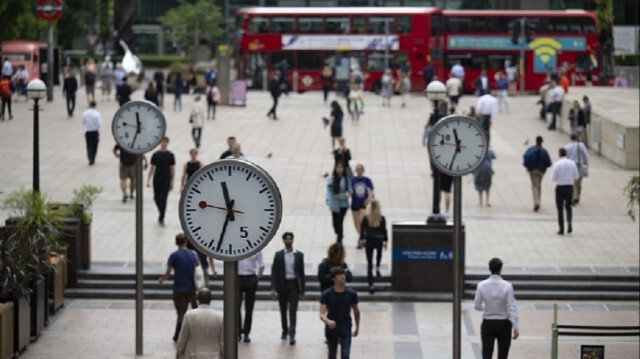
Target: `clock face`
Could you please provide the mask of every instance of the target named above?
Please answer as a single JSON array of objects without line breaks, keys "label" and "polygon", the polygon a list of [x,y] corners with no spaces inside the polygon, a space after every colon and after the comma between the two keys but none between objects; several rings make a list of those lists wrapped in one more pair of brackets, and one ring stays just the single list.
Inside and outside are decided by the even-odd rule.
[{"label": "clock face", "polygon": [[282,213],[282,203],[279,189],[268,173],[258,166],[248,161],[227,159],[214,162],[202,168],[189,178],[182,192],[179,207],[181,225],[189,240],[204,253],[222,261],[233,261],[248,257],[260,251],[274,236],[279,226]]},{"label": "clock face", "polygon": [[428,143],[428,147],[432,163],[443,173],[453,176],[461,176],[473,172],[481,165],[485,158],[488,150],[488,143],[486,134],[480,124],[476,121],[466,116],[450,115],[437,122],[430,133]]},{"label": "clock face", "polygon": [[157,106],[150,102],[146,101],[133,101],[125,104],[115,113],[112,125],[112,130],[115,140],[121,148],[132,154],[142,154],[150,151],[156,147],[161,141],[164,136],[166,128],[166,124],[164,115]]}]

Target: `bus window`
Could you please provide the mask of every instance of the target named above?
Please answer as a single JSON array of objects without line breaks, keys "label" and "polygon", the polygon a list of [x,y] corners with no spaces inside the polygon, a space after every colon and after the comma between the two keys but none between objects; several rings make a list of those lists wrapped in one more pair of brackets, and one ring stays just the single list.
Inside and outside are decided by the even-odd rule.
[{"label": "bus window", "polygon": [[437,60],[441,60],[443,55],[443,48],[438,46],[431,46],[430,49],[430,54],[429,54],[431,61]]},{"label": "bus window", "polygon": [[486,69],[488,70],[499,71],[504,71],[505,69],[505,61],[508,60],[512,63],[513,63],[511,55],[489,55],[487,60],[486,63]]},{"label": "bus window", "polygon": [[431,36],[438,36],[442,34],[442,28],[443,20],[441,15],[433,15],[430,17],[431,21],[431,26],[430,28]]},{"label": "bus window", "polygon": [[582,22],[583,28],[584,33],[589,34],[594,34],[596,33],[596,29],[594,20],[590,18],[581,18],[580,21]]},{"label": "bus window", "polygon": [[370,17],[368,21],[368,32],[374,34],[385,34],[385,22],[389,23],[388,29],[389,33],[394,33],[394,21],[393,17]]},{"label": "bus window", "polygon": [[249,21],[248,32],[249,34],[268,33],[269,25],[269,19],[265,17],[252,17]]},{"label": "bus window", "polygon": [[467,33],[471,32],[471,25],[474,20],[473,18],[457,17],[449,17],[447,21],[445,28],[446,32],[459,33]]},{"label": "bus window", "polygon": [[563,18],[557,17],[556,18],[552,18],[549,20],[553,21],[556,34],[557,33],[569,33],[569,28],[567,18]]},{"label": "bus window", "polygon": [[[387,65],[385,61],[385,53],[381,51],[374,51],[368,53],[366,71],[384,71]],[[391,66],[393,55],[389,53],[387,56],[389,68]]]},{"label": "bus window", "polygon": [[245,78],[247,79],[249,88],[263,88],[263,82],[262,71],[266,68],[265,53],[249,52],[245,54]]},{"label": "bus window", "polygon": [[538,24],[536,31],[536,32],[545,33],[553,33],[554,31],[554,25],[553,21],[550,21],[553,19],[547,18],[538,18],[532,20],[537,20]]},{"label": "bus window", "polygon": [[408,16],[398,16],[397,21],[397,33],[402,34],[407,34],[411,32],[411,18]]},{"label": "bus window", "polygon": [[326,33],[335,34],[344,34],[349,33],[349,17],[328,17],[325,19]]},{"label": "bus window", "polygon": [[298,17],[298,27],[299,33],[310,34],[316,34],[323,33],[323,25],[321,17]]},{"label": "bus window", "polygon": [[583,32],[582,26],[582,22],[580,18],[568,18],[567,20],[569,27],[569,32],[575,34],[582,34]]},{"label": "bus window", "polygon": [[294,19],[293,17],[273,17],[271,21],[271,33],[295,33]]},{"label": "bus window", "polygon": [[323,62],[322,53],[315,51],[298,51],[297,54],[297,70],[321,70],[324,66]]},{"label": "bus window", "polygon": [[394,58],[393,62],[395,66],[393,67],[397,67],[399,66],[407,63],[408,59],[407,53],[404,51],[398,51],[394,53]]},{"label": "bus window", "polygon": [[353,17],[352,18],[352,25],[351,30],[352,28],[352,33],[358,34],[362,34],[366,32],[366,18],[361,16],[355,16]]},{"label": "bus window", "polygon": [[349,63],[350,69],[351,69],[357,68],[364,69],[365,52],[350,52],[349,55]]},{"label": "bus window", "polygon": [[271,52],[271,61],[270,63],[271,69],[275,69],[283,60],[285,60],[289,69],[293,68],[294,66],[294,53],[290,51],[273,51],[275,52]]}]

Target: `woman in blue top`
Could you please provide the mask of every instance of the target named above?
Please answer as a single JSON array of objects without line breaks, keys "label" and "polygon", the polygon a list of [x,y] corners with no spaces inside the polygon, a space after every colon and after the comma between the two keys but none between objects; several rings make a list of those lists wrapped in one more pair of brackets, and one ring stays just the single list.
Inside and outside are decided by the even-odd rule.
[{"label": "woman in blue top", "polygon": [[330,209],[332,214],[332,220],[334,231],[337,237],[337,242],[342,242],[343,236],[343,221],[349,206],[350,193],[352,192],[350,179],[345,174],[345,170],[342,162],[336,162],[334,166],[334,170],[332,175],[328,181],[326,193],[326,202]]},{"label": "woman in blue top", "polygon": [[483,202],[482,193],[485,192],[486,204],[487,207],[490,207],[489,198],[490,189],[492,182],[493,171],[492,168],[492,160],[496,158],[495,153],[491,150],[489,150],[485,159],[483,163],[474,173],[474,183],[476,191],[478,191],[479,199],[479,205],[482,206]]},{"label": "woman in blue top", "polygon": [[[361,233],[361,227],[363,218],[364,218],[367,206],[373,197],[374,188],[371,179],[363,175],[365,170],[363,164],[357,164],[355,170],[356,176],[351,177],[351,185],[353,189],[352,194],[351,208],[355,227],[359,236]],[[362,250],[363,246],[359,241],[357,248]]]}]

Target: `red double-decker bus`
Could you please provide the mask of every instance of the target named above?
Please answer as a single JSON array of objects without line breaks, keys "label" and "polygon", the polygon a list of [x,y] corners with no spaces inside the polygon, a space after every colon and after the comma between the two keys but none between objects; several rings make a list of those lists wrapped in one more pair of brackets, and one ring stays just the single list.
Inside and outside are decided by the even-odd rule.
[{"label": "red double-decker bus", "polygon": [[598,40],[595,13],[581,10],[549,11],[513,11],[443,10],[444,21],[445,49],[444,62],[447,72],[459,60],[465,69],[464,85],[467,92],[475,89],[474,83],[482,69],[487,69],[490,87],[494,88],[494,76],[497,71],[505,71],[505,61],[519,65],[520,44],[513,44],[508,24],[524,17],[531,27],[532,41],[527,44],[522,36],[520,40],[524,46],[524,69],[518,73],[524,74],[524,85],[526,91],[537,90],[543,83],[549,70],[566,69],[568,77],[577,85],[583,85],[587,82],[596,81],[599,71],[597,61],[600,57],[600,46]]},{"label": "red double-decker bus", "polygon": [[324,64],[333,67],[336,80],[348,79],[350,68],[359,67],[365,73],[364,90],[376,90],[380,85],[380,79],[387,65],[392,69],[408,65],[411,75],[412,91],[425,89],[422,71],[428,59],[436,69],[443,69],[442,10],[435,8],[390,7],[366,8],[350,8],[328,7],[324,8],[247,8],[238,10],[237,65],[239,77],[247,80],[249,87],[264,89],[266,80],[275,66],[285,60],[289,68],[288,79],[292,88],[299,91],[321,89],[320,77]]}]

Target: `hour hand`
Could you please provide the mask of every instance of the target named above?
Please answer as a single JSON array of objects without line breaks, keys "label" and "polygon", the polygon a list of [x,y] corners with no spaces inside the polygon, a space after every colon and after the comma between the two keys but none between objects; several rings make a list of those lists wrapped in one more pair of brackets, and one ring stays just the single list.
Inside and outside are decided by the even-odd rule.
[{"label": "hour hand", "polygon": [[234,202],[230,199],[226,182],[221,182],[221,185],[225,202],[230,218],[231,221],[235,221],[235,217],[233,211],[232,212]]}]

